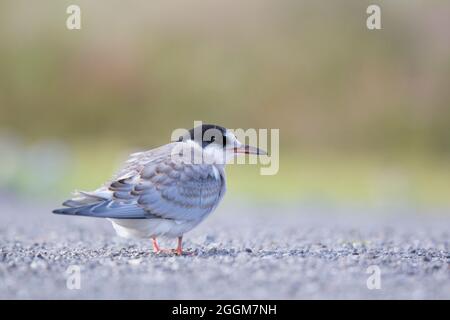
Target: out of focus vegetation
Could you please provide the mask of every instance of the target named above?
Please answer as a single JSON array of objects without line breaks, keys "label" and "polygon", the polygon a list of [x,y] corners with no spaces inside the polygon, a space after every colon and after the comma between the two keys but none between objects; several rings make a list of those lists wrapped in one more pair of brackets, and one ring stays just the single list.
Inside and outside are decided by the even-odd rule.
[{"label": "out of focus vegetation", "polygon": [[[192,127],[194,120],[217,123],[232,128],[280,128],[281,160],[279,175],[271,177],[257,176],[258,168],[235,166],[230,168],[230,193],[289,199],[376,200],[387,198],[438,203],[450,203],[450,38],[450,3],[443,1],[376,1],[382,8],[382,31],[368,31],[365,25],[367,6],[374,1],[226,1],[48,1],[6,1],[0,2],[0,137],[4,140],[0,165],[0,188],[14,191],[60,193],[76,188],[93,188],[110,175],[125,151],[150,148],[168,142],[173,128]],[[82,11],[82,31],[68,31],[65,26],[67,5],[79,4]]]}]

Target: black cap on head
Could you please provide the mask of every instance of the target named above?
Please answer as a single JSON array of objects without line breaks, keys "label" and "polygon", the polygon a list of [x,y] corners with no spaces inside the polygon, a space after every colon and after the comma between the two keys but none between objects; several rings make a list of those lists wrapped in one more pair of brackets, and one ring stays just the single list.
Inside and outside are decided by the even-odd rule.
[{"label": "black cap on head", "polygon": [[189,130],[189,135],[187,136],[180,137],[179,141],[193,140],[197,142],[204,148],[209,145],[213,143],[217,144],[223,147],[227,146],[226,145],[226,136],[225,136],[227,129],[223,127],[218,125],[208,124],[203,124],[200,126],[198,126]]}]

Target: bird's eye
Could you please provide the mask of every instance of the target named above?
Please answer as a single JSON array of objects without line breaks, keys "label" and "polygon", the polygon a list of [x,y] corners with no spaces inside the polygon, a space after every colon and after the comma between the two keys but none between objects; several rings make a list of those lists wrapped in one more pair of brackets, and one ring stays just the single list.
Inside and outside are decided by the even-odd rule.
[{"label": "bird's eye", "polygon": [[212,136],[211,139],[212,142],[216,141],[215,140],[215,136]]}]

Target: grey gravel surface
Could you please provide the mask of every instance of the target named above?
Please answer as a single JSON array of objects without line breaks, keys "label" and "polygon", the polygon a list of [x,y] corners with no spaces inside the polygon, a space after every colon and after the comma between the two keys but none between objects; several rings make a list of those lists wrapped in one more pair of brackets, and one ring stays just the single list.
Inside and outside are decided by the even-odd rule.
[{"label": "grey gravel surface", "polygon": [[[155,255],[151,251],[150,241],[132,241],[118,238],[107,220],[59,216],[50,214],[51,206],[34,204],[4,196],[0,201],[0,299],[50,299],[54,298],[71,299],[119,298],[158,299],[332,299],[336,298],[383,299],[450,299],[450,212],[443,210],[422,210],[394,206],[365,209],[350,206],[278,205],[253,205],[227,201],[201,225],[186,236],[185,247],[193,252],[192,256]],[[80,267],[81,289],[68,290],[66,270],[72,264]],[[381,274],[381,289],[368,290],[366,283],[368,278],[367,268],[372,265],[379,266]],[[174,246],[176,241],[162,241],[165,246]]]}]

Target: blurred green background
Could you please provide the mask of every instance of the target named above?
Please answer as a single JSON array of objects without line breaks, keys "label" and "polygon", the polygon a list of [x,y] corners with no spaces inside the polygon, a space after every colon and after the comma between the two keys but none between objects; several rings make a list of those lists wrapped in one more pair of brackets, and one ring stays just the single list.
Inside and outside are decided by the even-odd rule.
[{"label": "blurred green background", "polygon": [[[364,1],[360,0],[324,1],[199,1],[22,1],[2,0],[0,6],[0,192],[60,199],[74,189],[94,189],[110,176],[130,151],[149,149],[168,142],[173,128],[191,128],[195,119],[232,128],[280,128],[280,172],[274,176],[260,176],[258,166],[233,166],[229,168],[229,198],[245,198],[261,201],[306,201],[366,203],[409,203],[441,206],[450,204],[450,1]],[[380,4],[382,11],[382,30],[370,31],[366,28],[366,9],[369,4]],[[66,30],[66,9],[71,3],[81,6],[82,30]]]}]

